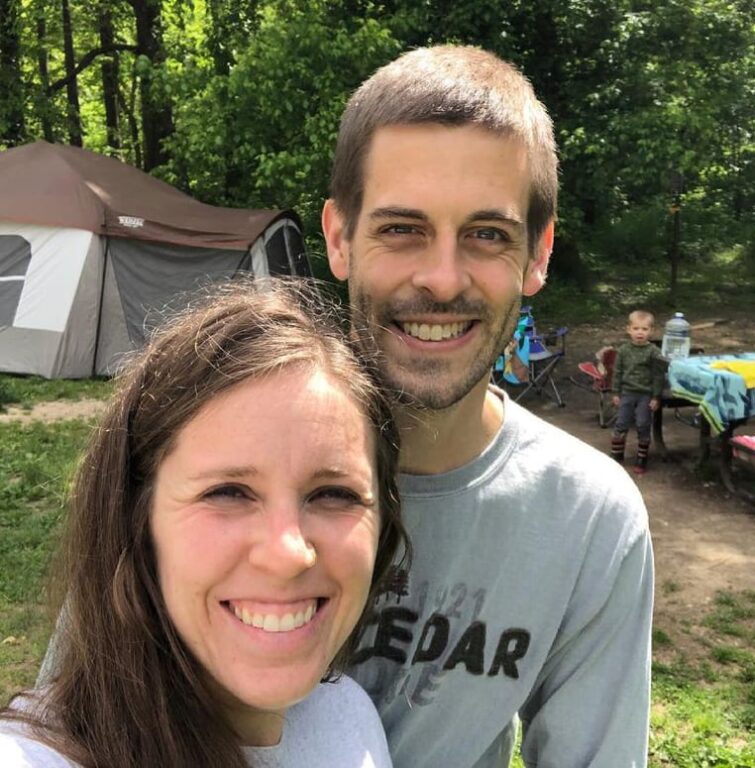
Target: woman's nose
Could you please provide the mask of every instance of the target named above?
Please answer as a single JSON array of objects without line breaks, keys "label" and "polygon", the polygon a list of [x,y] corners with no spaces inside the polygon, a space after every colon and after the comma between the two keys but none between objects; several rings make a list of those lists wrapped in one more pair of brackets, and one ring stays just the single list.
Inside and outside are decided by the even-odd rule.
[{"label": "woman's nose", "polygon": [[283,578],[292,578],[313,567],[316,561],[317,554],[313,543],[306,537],[299,514],[293,515],[289,513],[271,512],[264,511],[262,515],[260,535],[255,537],[249,549],[249,562],[255,567],[269,572]]}]

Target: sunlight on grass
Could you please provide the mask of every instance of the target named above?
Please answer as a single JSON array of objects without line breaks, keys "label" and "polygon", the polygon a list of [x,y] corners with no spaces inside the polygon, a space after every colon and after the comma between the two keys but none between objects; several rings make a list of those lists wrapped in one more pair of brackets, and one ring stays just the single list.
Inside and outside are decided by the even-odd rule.
[{"label": "sunlight on grass", "polygon": [[4,704],[10,694],[33,683],[48,637],[48,623],[42,597],[46,573],[64,507],[65,492],[79,454],[91,432],[92,425],[81,420],[49,424],[36,422],[26,425],[14,423],[0,424],[0,505],[0,665],[0,704]]},{"label": "sunlight on grass", "polygon": [[35,403],[59,400],[79,400],[87,398],[100,399],[105,399],[111,394],[113,386],[111,380],[99,379],[71,380],[56,379],[50,380],[37,376],[27,376],[0,374],[0,410],[5,406],[12,404],[24,408],[31,408]]}]

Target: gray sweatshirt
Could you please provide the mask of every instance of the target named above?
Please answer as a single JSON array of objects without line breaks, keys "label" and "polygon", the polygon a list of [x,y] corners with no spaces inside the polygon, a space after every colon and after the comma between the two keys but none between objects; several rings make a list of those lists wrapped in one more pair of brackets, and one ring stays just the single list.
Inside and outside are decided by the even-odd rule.
[{"label": "gray sweatshirt", "polygon": [[636,486],[614,461],[545,422],[506,399],[504,427],[483,454],[468,465],[439,476],[402,476],[401,488],[405,519],[416,550],[411,574],[396,571],[390,590],[381,596],[351,673],[371,695],[385,724],[395,768],[498,768],[509,765],[517,713],[524,728],[522,752],[526,765],[539,768],[625,768],[645,766],[648,731],[653,564],[646,510]]}]

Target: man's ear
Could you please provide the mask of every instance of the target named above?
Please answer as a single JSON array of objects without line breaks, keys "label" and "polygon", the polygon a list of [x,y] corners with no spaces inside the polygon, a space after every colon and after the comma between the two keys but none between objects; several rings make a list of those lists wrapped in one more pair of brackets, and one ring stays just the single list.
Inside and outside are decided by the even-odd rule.
[{"label": "man's ear", "polygon": [[522,295],[531,296],[537,293],[545,284],[550,257],[553,248],[554,238],[554,221],[551,220],[540,237],[533,255],[526,268],[523,282]]},{"label": "man's ear", "polygon": [[324,205],[321,218],[323,234],[326,242],[328,259],[332,274],[339,280],[347,280],[349,275],[349,265],[350,245],[346,237],[345,221],[343,216],[339,211],[333,199],[327,199]]}]

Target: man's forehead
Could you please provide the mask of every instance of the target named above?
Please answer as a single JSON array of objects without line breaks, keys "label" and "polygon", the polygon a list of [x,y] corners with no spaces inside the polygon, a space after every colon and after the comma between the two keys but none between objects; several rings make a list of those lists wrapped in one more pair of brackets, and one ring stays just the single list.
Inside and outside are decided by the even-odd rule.
[{"label": "man's forehead", "polygon": [[362,214],[373,218],[404,213],[413,218],[427,215],[425,210],[435,196],[454,197],[465,203],[465,216],[477,219],[505,219],[513,225],[524,224],[531,181],[527,149],[523,141],[513,135],[502,135],[475,125],[451,126],[434,123],[386,125],[375,131],[364,160]]}]

